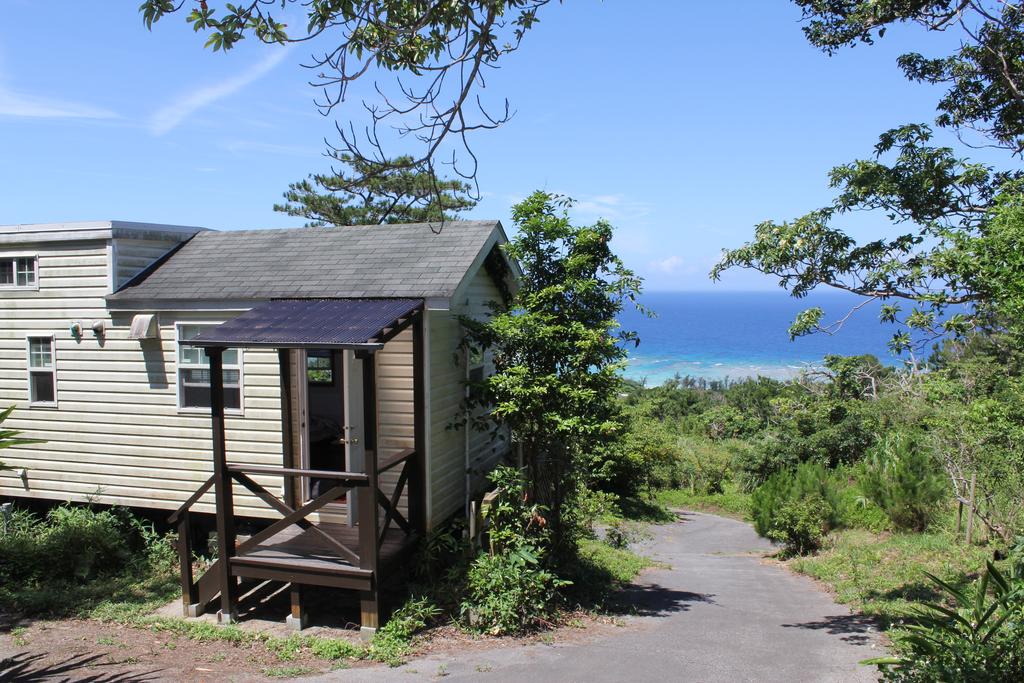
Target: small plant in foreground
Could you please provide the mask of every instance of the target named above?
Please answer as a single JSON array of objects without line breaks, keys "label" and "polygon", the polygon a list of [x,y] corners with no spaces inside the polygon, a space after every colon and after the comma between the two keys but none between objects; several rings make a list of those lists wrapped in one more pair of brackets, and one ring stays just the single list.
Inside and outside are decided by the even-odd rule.
[{"label": "small plant in foreground", "polygon": [[370,657],[392,666],[399,666],[409,652],[412,637],[440,615],[441,610],[427,598],[413,598],[393,613],[387,623],[375,634],[369,650]]},{"label": "small plant in foreground", "polygon": [[570,583],[559,578],[543,565],[547,546],[547,530],[540,508],[528,503],[522,474],[513,467],[496,468],[490,477],[498,489],[498,496],[486,516],[489,522],[489,552],[481,553],[470,565],[467,576],[466,596],[462,605],[462,613],[471,626],[494,635],[501,635],[522,632],[547,621],[554,611],[559,588]]},{"label": "small plant in foreground", "polygon": [[1016,575],[1005,576],[988,562],[986,572],[974,582],[971,590],[963,591],[930,574],[926,575],[943,593],[945,602],[927,602],[905,634],[897,636],[896,644],[902,656],[872,659],[864,662],[878,666],[885,680],[900,683],[922,683],[938,681],[965,681],[991,683],[1024,680],[1024,577]]}]

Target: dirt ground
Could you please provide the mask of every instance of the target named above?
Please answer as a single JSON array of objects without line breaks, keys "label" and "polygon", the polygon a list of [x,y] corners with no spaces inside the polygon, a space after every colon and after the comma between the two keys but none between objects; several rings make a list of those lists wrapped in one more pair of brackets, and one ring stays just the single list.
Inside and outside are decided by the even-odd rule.
[{"label": "dirt ground", "polygon": [[[254,681],[311,676],[342,668],[385,666],[374,662],[345,660],[336,663],[318,659],[305,649],[294,652],[275,651],[262,641],[239,643],[193,640],[186,636],[149,627],[125,626],[88,619],[37,620],[18,621],[0,614],[0,681],[93,681],[98,682],[133,681]],[[617,628],[618,620],[582,614],[568,618],[565,625],[525,638],[479,638],[451,626],[433,628],[414,642],[414,653],[418,656],[522,646],[537,643],[559,644],[587,639]],[[339,597],[327,591],[311,596],[309,603],[315,606],[335,605],[330,613],[342,615],[334,624],[312,608],[310,616],[314,624],[301,634],[362,643],[358,630],[345,619],[349,606],[337,603]],[[279,594],[263,602],[261,607],[241,616],[240,628],[284,639],[294,633],[282,623],[288,608]],[[180,617],[180,604],[175,602],[158,611],[157,616]],[[212,614],[201,618],[215,624]]]}]

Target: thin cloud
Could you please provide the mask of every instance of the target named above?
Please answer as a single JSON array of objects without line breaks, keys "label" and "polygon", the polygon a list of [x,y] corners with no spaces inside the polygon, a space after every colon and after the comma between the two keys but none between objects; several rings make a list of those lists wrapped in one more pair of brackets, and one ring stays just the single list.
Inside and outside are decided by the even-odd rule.
[{"label": "thin cloud", "polygon": [[673,274],[680,270],[684,264],[684,260],[679,255],[673,255],[664,259],[656,260],[649,263],[650,269],[657,272],[667,274]]},{"label": "thin cloud", "polygon": [[103,119],[119,118],[116,113],[107,109],[86,104],[70,101],[36,96],[15,91],[0,83],[0,116],[27,118],[38,118]]},{"label": "thin cloud", "polygon": [[575,197],[576,201],[574,208],[578,215],[588,218],[603,218],[613,221],[627,219],[634,219],[650,214],[650,206],[646,203],[631,200],[623,195],[613,194],[605,194],[603,195],[584,195]]},{"label": "thin cloud", "polygon": [[322,150],[309,147],[276,144],[258,141],[236,140],[223,143],[219,146],[223,149],[234,154],[255,153],[260,153],[307,157],[322,155]]},{"label": "thin cloud", "polygon": [[197,111],[219,100],[236,93],[264,76],[277,66],[287,56],[288,47],[271,51],[267,56],[239,75],[198,89],[184,95],[156,111],[149,119],[149,127],[152,133],[159,136],[171,131]]}]

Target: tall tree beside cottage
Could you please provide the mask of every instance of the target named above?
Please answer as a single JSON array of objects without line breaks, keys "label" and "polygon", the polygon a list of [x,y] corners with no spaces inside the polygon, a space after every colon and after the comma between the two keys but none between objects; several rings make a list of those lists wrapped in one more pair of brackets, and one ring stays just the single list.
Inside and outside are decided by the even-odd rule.
[{"label": "tall tree beside cottage", "polygon": [[621,329],[615,318],[627,302],[636,305],[642,282],[611,250],[612,226],[604,220],[590,226],[573,226],[565,209],[572,202],[538,190],[512,209],[517,235],[507,246],[507,253],[523,267],[523,277],[508,306],[483,323],[468,320],[467,346],[493,352],[495,373],[474,387],[472,402],[490,409],[487,419],[509,428],[514,441],[522,448],[529,493],[542,510],[551,535],[552,557],[556,563],[572,557],[576,545],[568,509],[582,488],[588,484],[593,459],[620,435],[622,426],[616,394],[621,384],[620,370],[627,354],[627,345],[638,341],[635,333]]},{"label": "tall tree beside cottage", "polygon": [[294,216],[302,216],[309,220],[308,227],[327,225],[368,225],[388,223],[438,222],[451,219],[476,205],[476,201],[470,196],[471,186],[460,179],[439,179],[432,170],[418,171],[407,166],[412,157],[400,157],[392,161],[390,168],[377,173],[365,162],[345,154],[338,154],[333,158],[351,168],[350,172],[334,171],[329,174],[313,174],[306,179],[289,185],[284,204],[275,204],[274,210]]}]

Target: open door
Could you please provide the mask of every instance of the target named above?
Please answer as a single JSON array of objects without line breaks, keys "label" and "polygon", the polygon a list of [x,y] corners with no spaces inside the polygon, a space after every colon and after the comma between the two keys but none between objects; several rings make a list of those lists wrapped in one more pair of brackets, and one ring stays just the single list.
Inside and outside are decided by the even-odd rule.
[{"label": "open door", "polygon": [[[341,352],[332,350],[309,350],[301,349],[296,351],[299,367],[304,369],[299,378],[297,396],[302,466],[307,469],[344,472],[348,470],[345,441],[345,431],[344,388]],[[312,500],[330,488],[333,481],[326,477],[308,477],[302,482],[302,501]],[[343,504],[347,502],[343,497],[336,502]]]},{"label": "open door", "polygon": [[[364,428],[365,424],[363,402],[363,364],[361,360],[356,359],[354,350],[341,351],[342,358],[343,396],[345,458],[351,472],[365,472],[365,437]],[[348,522],[350,526],[358,523],[358,496],[361,495],[358,489],[353,489],[349,494],[349,507]]]}]

